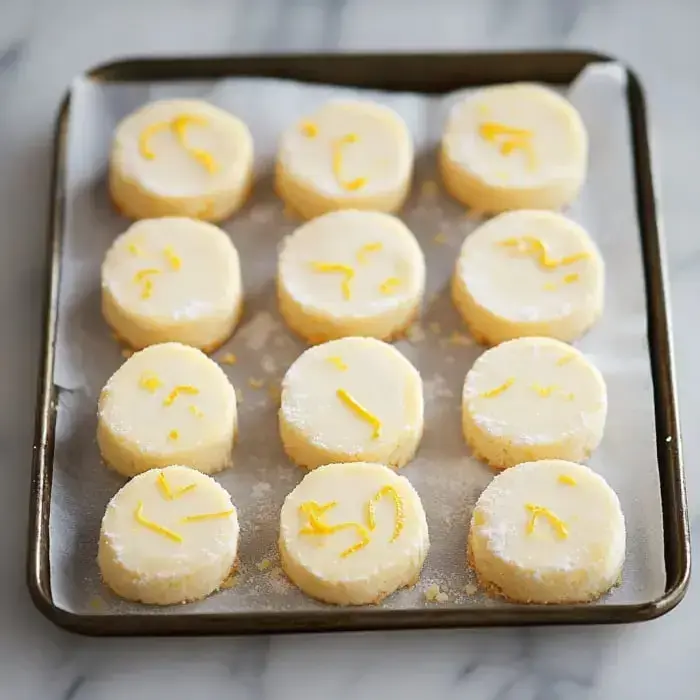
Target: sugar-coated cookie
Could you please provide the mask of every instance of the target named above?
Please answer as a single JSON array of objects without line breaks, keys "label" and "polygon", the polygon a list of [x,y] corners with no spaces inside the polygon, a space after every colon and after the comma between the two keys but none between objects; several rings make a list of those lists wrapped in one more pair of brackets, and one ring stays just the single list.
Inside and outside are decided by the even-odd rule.
[{"label": "sugar-coated cookie", "polygon": [[429,548],[428,526],[420,498],[408,480],[382,465],[369,463],[328,464],[308,474],[283,502],[280,518],[279,548],[283,569],[292,581],[306,594],[322,601],[339,605],[359,605],[376,603],[400,588],[412,585],[417,581]]},{"label": "sugar-coated cookie", "polygon": [[561,460],[545,460],[521,464],[498,475],[479,497],[471,518],[468,540],[468,559],[487,591],[521,603],[575,603],[595,600],[619,582],[625,555],[626,538],[624,517],[617,496],[603,478],[585,466]]},{"label": "sugar-coated cookie", "polygon": [[567,341],[576,339],[592,326],[602,313],[604,300],[604,264],[598,249],[582,227],[561,215],[545,211],[525,210],[502,214],[484,224],[466,238],[457,261],[452,280],[452,294],[455,305],[477,340],[490,345],[523,336],[545,336]]},{"label": "sugar-coated cookie", "polygon": [[209,474],[232,465],[232,450],[237,430],[237,412],[235,391],[222,369],[199,350],[175,342],[151,346],[134,354],[109,379],[99,396],[97,440],[104,461],[121,474],[130,477],[152,468],[181,464]]},{"label": "sugar-coated cookie", "polygon": [[422,383],[419,373],[399,351],[384,342],[368,338],[346,338],[309,348],[291,366],[283,379],[279,417],[281,437],[286,453],[296,464],[312,469],[331,462],[351,462],[370,461],[400,467],[412,459],[422,436],[424,411]]},{"label": "sugar-coated cookie", "polygon": [[242,307],[241,273],[238,253],[227,235],[214,225],[188,218],[165,217],[139,221],[118,237],[108,251],[102,266],[102,305],[103,315],[118,337],[136,349],[159,343],[174,341],[194,346],[208,352],[217,348],[231,336],[240,316]]},{"label": "sugar-coated cookie", "polygon": [[237,514],[228,493],[213,479],[187,467],[170,466],[163,469],[153,469],[132,479],[111,500],[102,521],[98,553],[98,562],[103,580],[116,594],[128,600],[159,605],[182,603],[203,598],[215,591],[229,575],[236,562],[239,533]]},{"label": "sugar-coated cookie", "polygon": [[423,254],[414,236],[400,220],[388,214],[350,210],[327,214],[304,224],[285,239],[279,258],[277,285],[280,312],[290,328],[310,342],[315,343],[347,336],[369,336],[387,340],[398,335],[407,328],[419,313],[425,286],[425,262]]},{"label": "sugar-coated cookie", "polygon": [[606,385],[600,372],[576,349],[559,341],[546,338],[522,338],[503,343],[483,353],[467,374],[463,390],[462,411],[464,437],[475,455],[497,469],[511,467],[522,462],[543,459],[585,460],[602,440],[607,410]]},{"label": "sugar-coated cookie", "polygon": [[574,200],[585,180],[587,168],[587,134],[580,115],[566,99],[550,89],[538,85],[522,83],[488,87],[471,94],[455,104],[450,112],[442,139],[440,166],[445,187],[454,197],[469,207],[482,212],[494,213],[517,209],[559,209]]},{"label": "sugar-coated cookie", "polygon": [[286,204],[306,218],[312,218],[333,210],[349,208],[393,212],[401,206],[409,191],[413,165],[413,146],[411,136],[402,118],[390,108],[368,101],[334,100],[327,103],[285,131],[281,139],[276,167],[275,189]]},{"label": "sugar-coated cookie", "polygon": [[229,113],[203,101],[181,99],[157,101],[146,105],[125,118],[118,126],[114,135],[109,168],[109,188],[114,203],[125,216],[136,219],[166,216],[184,216],[211,221],[221,221],[239,209],[246,199],[252,182],[253,144],[249,129],[241,120]]}]

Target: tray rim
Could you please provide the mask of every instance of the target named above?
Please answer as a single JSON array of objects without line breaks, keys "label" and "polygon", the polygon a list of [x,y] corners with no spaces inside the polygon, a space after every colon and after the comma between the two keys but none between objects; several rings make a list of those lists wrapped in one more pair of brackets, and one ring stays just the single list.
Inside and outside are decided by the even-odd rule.
[{"label": "tray rim", "polygon": [[[580,68],[594,61],[615,61],[626,69],[637,204],[647,300],[648,337],[653,381],[667,583],[664,593],[652,601],[630,604],[598,605],[505,605],[500,608],[445,607],[432,609],[390,610],[375,608],[327,608],[306,612],[284,611],[259,613],[86,615],[67,611],[54,604],[50,590],[49,527],[56,402],[57,395],[53,380],[59,285],[64,222],[66,134],[70,112],[71,88],[66,91],[58,109],[54,138],[46,259],[47,273],[44,289],[44,329],[40,351],[28,525],[27,583],[33,603],[46,618],[66,630],[93,636],[130,636],[242,634],[570,624],[614,624],[654,619],[672,610],[686,594],[690,575],[690,540],[677,401],[662,224],[659,217],[649,145],[644,92],[640,80],[633,70],[612,56],[588,51],[510,51],[500,52],[277,54],[141,58],[133,57],[102,63],[85,71],[80,77],[103,82],[213,79],[230,75],[260,76],[261,67],[268,70],[280,67],[314,73],[314,66],[321,65],[330,72],[367,63],[433,65],[463,61],[475,69],[510,61],[519,66],[528,61],[551,71],[550,82],[565,82],[573,77],[560,65],[576,65]],[[321,81],[308,76],[299,78],[308,82],[343,83],[330,77]]]}]

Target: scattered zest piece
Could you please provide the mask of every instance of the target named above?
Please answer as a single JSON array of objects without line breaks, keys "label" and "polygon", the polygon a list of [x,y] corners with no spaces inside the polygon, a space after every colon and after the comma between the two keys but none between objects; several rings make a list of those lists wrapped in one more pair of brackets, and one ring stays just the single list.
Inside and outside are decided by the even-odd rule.
[{"label": "scattered zest piece", "polygon": [[348,368],[347,364],[343,361],[341,357],[337,356],[330,356],[325,359],[341,371],[346,371]]},{"label": "scattered zest piece", "polygon": [[179,543],[183,543],[183,538],[177,533],[148,519],[143,516],[143,502],[139,501],[136,509],[134,513],[135,520],[141,525],[167,538]]},{"label": "scattered zest piece", "polygon": [[555,515],[552,511],[545,507],[529,503],[524,506],[531,515],[526,527],[527,534],[533,534],[535,527],[537,518],[541,516],[547,519],[550,525],[555,531],[557,535],[560,539],[564,539],[568,537],[568,530],[564,522]]},{"label": "scattered zest piece", "polygon": [[367,181],[367,177],[359,177],[353,180],[345,181],[342,176],[343,160],[343,151],[346,145],[355,143],[359,140],[357,134],[349,133],[338,140],[335,144],[333,151],[332,169],[338,183],[345,189],[349,191],[355,191],[360,189],[366,185]]},{"label": "scattered zest piece", "polygon": [[379,289],[381,293],[387,295],[391,295],[395,293],[397,287],[401,285],[401,280],[396,277],[390,277],[380,284]]},{"label": "scattered zest piece", "polygon": [[221,364],[230,365],[234,365],[237,361],[237,356],[233,353],[227,353],[223,355],[220,361]]},{"label": "scattered zest piece", "polygon": [[369,530],[372,531],[376,528],[375,505],[384,495],[389,495],[393,500],[395,512],[395,522],[393,532],[389,542],[394,542],[399,536],[404,526],[404,519],[403,502],[398,493],[392,486],[386,485],[379,490],[367,504],[367,517]]},{"label": "scattered zest piece", "polygon": [[372,242],[374,243],[369,243],[361,247],[357,253],[356,256],[358,263],[362,264],[366,264],[368,261],[368,254],[373,252],[377,252],[382,250],[383,246],[381,242]]},{"label": "scattered zest piece", "polygon": [[172,269],[176,271],[180,269],[182,262],[179,256],[178,257],[171,246],[167,246],[164,250],[164,254],[168,263]]},{"label": "scattered zest piece", "polygon": [[180,385],[175,387],[165,399],[164,398],[163,405],[165,406],[169,406],[173,404],[180,394],[198,395],[200,390],[195,387],[187,385]]},{"label": "scattered zest piece", "polygon": [[315,271],[325,273],[340,273],[345,276],[341,285],[341,289],[344,299],[349,300],[351,297],[351,288],[350,281],[354,278],[355,272],[351,266],[337,263],[313,262],[312,266]]},{"label": "scattered zest piece", "polygon": [[502,384],[490,390],[485,391],[480,393],[479,396],[483,398],[492,398],[497,396],[509,389],[515,381],[515,377],[510,377]]},{"label": "scattered zest piece", "polygon": [[182,518],[182,522],[194,522],[213,519],[223,518],[228,517],[234,513],[234,509],[229,509],[229,510],[217,512],[192,515],[186,516]]},{"label": "scattered zest piece", "polygon": [[168,437],[170,440],[174,441],[178,439],[179,439],[179,432],[174,429],[169,432]]},{"label": "scattered zest piece", "polygon": [[316,124],[310,121],[303,121],[300,126],[300,130],[303,135],[309,138],[315,138],[318,134],[318,128]]},{"label": "scattered zest piece", "polygon": [[566,485],[573,486],[577,483],[575,479],[569,475],[565,474],[561,474],[558,478],[559,482]]},{"label": "scattered zest piece", "polygon": [[139,381],[139,387],[151,393],[153,393],[164,384],[162,382],[155,374],[151,373],[144,373],[141,377]]},{"label": "scattered zest piece", "polygon": [[479,134],[486,141],[499,145],[499,150],[502,155],[507,156],[517,150],[522,150],[526,157],[529,169],[533,169],[536,163],[532,141],[532,131],[508,126],[497,122],[482,122],[479,126]]},{"label": "scattered zest piece", "polygon": [[369,411],[352,397],[345,389],[340,388],[335,392],[339,399],[359,417],[369,423],[373,428],[372,439],[380,438],[382,426],[382,421],[376,416]]}]

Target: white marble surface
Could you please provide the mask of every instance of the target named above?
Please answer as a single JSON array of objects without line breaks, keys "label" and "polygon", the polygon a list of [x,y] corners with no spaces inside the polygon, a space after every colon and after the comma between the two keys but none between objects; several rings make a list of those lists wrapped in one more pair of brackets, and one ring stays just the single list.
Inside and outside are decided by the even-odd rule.
[{"label": "white marble surface", "polygon": [[698,335],[694,312],[700,292],[700,241],[693,225],[700,212],[694,166],[698,149],[700,5],[692,0],[487,0],[468,2],[441,0],[295,0],[0,0],[0,353],[0,467],[3,473],[0,503],[0,698],[141,699],[220,698],[371,698],[391,695],[408,698],[472,698],[480,700],[697,699],[700,695],[700,641],[694,620],[700,615],[700,586],[693,586],[678,610],[655,622],[630,627],[499,630],[200,640],[95,640],[72,636],[53,627],[33,609],[24,585],[24,556],[36,358],[38,349],[51,123],[61,94],[71,77],[90,65],[127,54],[220,53],[283,50],[401,50],[422,49],[461,50],[521,47],[583,47],[612,52],[634,65],[646,85],[651,109],[668,247],[690,507],[695,533],[700,525],[700,485],[694,471],[700,452],[700,436],[693,425],[700,413],[700,365],[696,360]]}]

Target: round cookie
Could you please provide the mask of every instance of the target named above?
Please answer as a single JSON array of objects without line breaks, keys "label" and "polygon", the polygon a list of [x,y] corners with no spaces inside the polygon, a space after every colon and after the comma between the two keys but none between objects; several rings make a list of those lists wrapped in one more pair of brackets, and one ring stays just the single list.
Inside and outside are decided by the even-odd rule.
[{"label": "round cookie", "polygon": [[291,366],[283,379],[279,418],[281,438],[287,455],[298,465],[311,469],[333,462],[379,462],[394,467],[401,467],[413,458],[423,433],[423,400],[422,383],[419,373],[400,352],[388,344],[370,338],[345,338],[308,349]]},{"label": "round cookie", "polygon": [[472,515],[468,539],[468,558],[486,591],[519,603],[575,603],[593,601],[619,582],[625,555],[625,523],[618,497],[602,477],[585,466],[561,460],[546,460],[521,464],[498,475],[479,497]]},{"label": "round cookie", "polygon": [[350,210],[330,213],[304,224],[285,239],[279,258],[277,285],[280,312],[290,328],[312,344],[346,336],[369,336],[387,340],[397,336],[408,327],[419,313],[425,286],[425,262],[423,254],[414,236],[400,220],[384,213]]},{"label": "round cookie", "polygon": [[241,120],[229,113],[203,101],[179,99],[153,102],[139,109],[120,122],[114,136],[109,165],[109,188],[113,202],[123,215],[136,219],[169,216],[184,216],[211,221],[221,221],[239,209],[246,199],[252,182],[253,144],[250,132]]},{"label": "round cookie", "polygon": [[584,182],[587,169],[587,134],[580,115],[566,99],[549,89],[538,85],[522,83],[487,87],[469,95],[455,104],[450,112],[443,135],[440,156],[440,168],[445,186],[454,197],[469,207],[482,212],[494,213],[518,209],[558,209],[568,204],[576,197]]},{"label": "round cookie", "polygon": [[180,342],[211,352],[227,340],[237,325],[242,309],[242,287],[238,253],[227,235],[216,226],[189,218],[165,217],[137,222],[116,239],[108,251],[102,266],[102,311],[107,322],[118,336],[135,349],[170,341]]},{"label": "round cookie", "polygon": [[409,191],[413,165],[413,146],[411,136],[403,119],[390,108],[368,101],[334,100],[327,103],[285,131],[281,139],[276,166],[275,189],[285,203],[306,218],[312,218],[333,210],[349,208],[393,212],[400,208]]},{"label": "round cookie", "polygon": [[482,353],[466,376],[462,402],[462,415],[464,436],[474,455],[498,470],[527,461],[547,459],[585,460],[602,440],[607,410],[606,385],[600,372],[576,349],[558,341],[545,338],[523,338],[504,343]]},{"label": "round cookie", "polygon": [[98,554],[98,562],[103,580],[116,594],[128,600],[159,605],[182,603],[204,598],[217,589],[230,574],[236,562],[239,536],[239,526],[236,511],[227,492],[210,477],[183,466],[170,466],[164,469],[153,469],[134,478],[118,491],[108,505],[101,526]]},{"label": "round cookie", "polygon": [[452,295],[455,304],[475,339],[489,345],[524,336],[545,336],[571,342],[590,328],[602,313],[604,298],[604,264],[598,249],[582,227],[559,214],[543,211],[526,210],[502,214],[482,225],[464,241],[452,279]]},{"label": "round cookie", "polygon": [[294,584],[310,597],[338,605],[360,605],[377,603],[401,587],[410,586],[417,581],[429,548],[429,536],[426,518],[419,496],[406,478],[397,475],[385,466],[369,463],[328,464],[308,474],[284,501],[280,516],[279,549],[283,569]]},{"label": "round cookie", "polygon": [[99,396],[97,439],[101,454],[106,463],[124,476],[130,477],[155,467],[182,464],[209,474],[231,466],[233,447],[237,430],[237,413],[235,392],[222,369],[199,350],[175,342],[151,346],[133,355],[111,377]]}]

